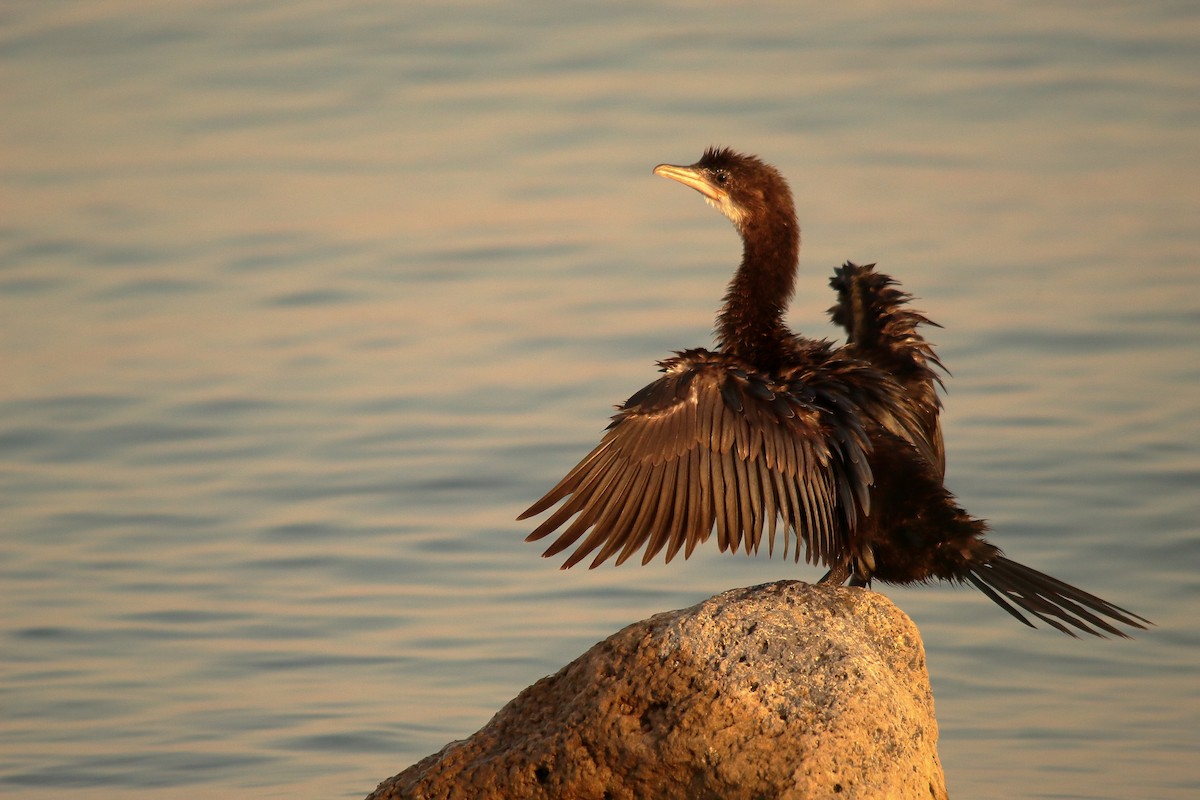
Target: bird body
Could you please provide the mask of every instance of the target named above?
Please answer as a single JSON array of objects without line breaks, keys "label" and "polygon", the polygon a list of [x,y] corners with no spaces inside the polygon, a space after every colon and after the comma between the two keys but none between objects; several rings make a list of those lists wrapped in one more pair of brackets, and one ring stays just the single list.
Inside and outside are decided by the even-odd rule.
[{"label": "bird body", "polygon": [[592,568],[615,556],[619,565],[640,551],[645,564],[663,551],[668,562],[682,550],[686,558],[716,530],[719,549],[774,552],[779,534],[785,555],[795,538],[795,557],[830,568],[825,581],[869,585],[873,579],[898,584],[943,580],[971,583],[1024,623],[1031,624],[1018,607],[1064,632],[1125,635],[1108,620],[1140,628],[1145,620],[1089,594],[1009,560],[983,538],[988,526],[961,509],[943,483],[945,464],[938,395],[940,360],[918,330],[930,320],[907,307],[909,296],[871,266],[843,265],[831,282],[840,297],[830,314],[848,333],[843,347],[794,335],[783,322],[796,277],[800,239],[790,188],[777,170],[756,158],[725,149],[710,149],[692,166],[659,165],[654,172],[692,187],[733,222],[743,240],[743,259],[728,287],[716,324],[717,348],[684,350],[658,364],[664,375],[631,396],[618,410],[598,446],[520,518],[524,519],[558,507],[527,537],[531,542],[562,530],[543,555],[552,556],[576,546],[562,566],[569,567],[592,555]]}]

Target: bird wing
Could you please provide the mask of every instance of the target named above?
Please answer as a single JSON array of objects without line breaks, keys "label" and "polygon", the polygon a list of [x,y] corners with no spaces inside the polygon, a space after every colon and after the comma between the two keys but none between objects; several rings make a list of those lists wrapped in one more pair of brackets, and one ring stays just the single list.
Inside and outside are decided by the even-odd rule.
[{"label": "bird wing", "polygon": [[943,386],[939,371],[948,374],[931,343],[926,340],[920,329],[924,326],[941,327],[909,306],[912,296],[898,288],[899,283],[888,274],[876,271],[874,264],[862,265],[847,262],[837,270],[829,282],[838,294],[838,302],[828,310],[833,322],[847,330],[847,352],[889,375],[906,390],[909,405],[921,425],[912,439],[925,458],[944,476],[945,456],[940,419],[941,401],[937,390]]},{"label": "bird wing", "polygon": [[731,356],[693,349],[661,363],[665,376],[643,388],[622,405],[599,445],[519,519],[525,519],[563,503],[526,538],[537,541],[571,522],[543,554],[549,558],[582,540],[563,565],[569,568],[597,550],[592,568],[616,554],[618,565],[644,547],[643,565],[665,548],[668,562],[683,548],[685,557],[716,528],[720,549],[756,551],[766,529],[768,550],[773,553],[778,520],[784,520],[784,556],[791,536],[807,544],[807,559],[813,563],[840,562],[849,550],[848,539],[860,510],[866,512],[871,475],[867,457],[869,441],[854,409],[844,409],[845,400],[805,386],[799,377],[771,379]]}]

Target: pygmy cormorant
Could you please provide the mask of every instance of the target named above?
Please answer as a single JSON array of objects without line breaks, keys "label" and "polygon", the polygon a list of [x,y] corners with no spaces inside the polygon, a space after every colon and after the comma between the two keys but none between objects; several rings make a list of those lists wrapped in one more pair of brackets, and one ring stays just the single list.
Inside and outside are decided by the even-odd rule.
[{"label": "pygmy cormorant", "polygon": [[800,239],[790,188],[777,170],[757,158],[724,149],[708,149],[693,166],[659,165],[653,172],[693,188],[734,223],[743,241],[743,259],[727,290],[716,324],[717,349],[690,349],[659,363],[664,376],[637,392],[620,406],[600,444],[520,519],[560,506],[527,537],[532,542],[565,527],[543,555],[552,556],[578,543],[563,565],[568,568],[594,553],[592,568],[614,556],[618,565],[641,550],[644,564],[663,551],[668,562],[682,549],[685,558],[715,530],[720,549],[756,552],[764,541],[772,554],[780,531],[785,556],[794,535],[797,561],[803,544],[807,561],[830,568],[823,581],[867,586],[873,580],[902,585],[937,580],[970,583],[1019,620],[1033,626],[1023,611],[1066,633],[1126,636],[1113,622],[1144,629],[1144,619],[1095,596],[1010,560],[983,538],[988,526],[965,512],[943,484],[944,464],[936,354],[917,328],[931,322],[907,306],[909,298],[890,277],[867,266],[845,264],[831,281],[839,296],[831,317],[848,332],[843,347],[794,335],[782,320],[794,288]]}]

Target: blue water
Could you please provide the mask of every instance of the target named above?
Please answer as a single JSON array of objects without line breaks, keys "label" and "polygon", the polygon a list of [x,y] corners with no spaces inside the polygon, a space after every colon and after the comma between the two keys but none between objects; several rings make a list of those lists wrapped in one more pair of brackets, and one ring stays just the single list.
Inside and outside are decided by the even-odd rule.
[{"label": "blue water", "polygon": [[456,4],[369,2],[124,3],[8,3],[0,17],[0,792],[6,796],[361,796],[406,765],[479,728],[511,696],[625,624],[733,587],[819,573],[803,565],[702,552],[687,563],[559,572],[513,519],[593,445],[613,405],[654,377],[653,361],[678,348],[709,344],[712,315],[739,250],[734,232],[694,194],[649,174],[656,162],[690,163],[707,144],[730,144],[776,162],[791,179],[806,235],[793,326],[829,337],[827,276],[841,260],[877,261],[918,295],[952,375],[945,419],[951,485],[1012,557],[1090,589],[1159,623],[1132,642],[1084,641],[1022,628],[973,591],[943,587],[884,591],[919,623],[928,652],[949,789],[959,797],[1182,798],[1200,794],[1200,578],[1200,227],[1200,10],[1188,3],[772,4],[704,9],[685,4]]}]

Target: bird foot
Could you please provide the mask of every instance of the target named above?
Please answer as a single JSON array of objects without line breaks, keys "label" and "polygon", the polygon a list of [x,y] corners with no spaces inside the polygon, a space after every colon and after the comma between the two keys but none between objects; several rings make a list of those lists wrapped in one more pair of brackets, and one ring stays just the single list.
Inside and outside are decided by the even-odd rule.
[{"label": "bird foot", "polygon": [[871,584],[870,577],[862,577],[853,571],[848,565],[842,564],[831,569],[817,582],[823,584],[827,583],[836,586],[846,584],[848,579],[848,585],[854,587],[862,587],[869,588]]},{"label": "bird foot", "polygon": [[851,570],[847,564],[840,564],[830,569],[817,583],[823,584],[827,583],[836,586],[844,584],[848,578],[851,578]]}]

